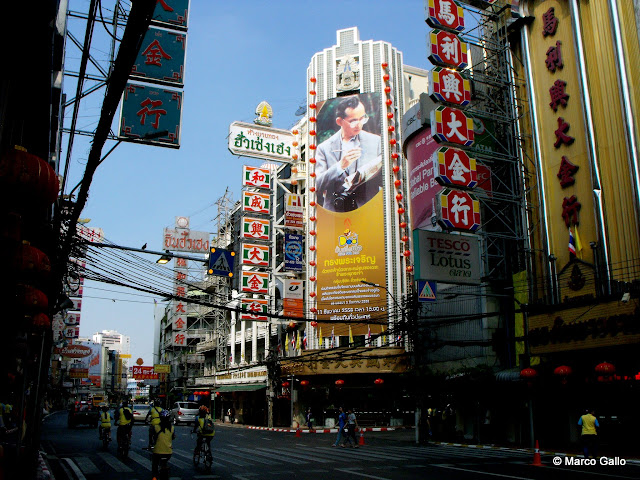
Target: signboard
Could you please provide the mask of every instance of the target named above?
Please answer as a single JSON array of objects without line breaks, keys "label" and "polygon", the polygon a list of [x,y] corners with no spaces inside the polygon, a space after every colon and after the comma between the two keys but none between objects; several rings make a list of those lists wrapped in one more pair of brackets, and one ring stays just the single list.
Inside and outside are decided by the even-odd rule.
[{"label": "signboard", "polygon": [[104,238],[104,232],[102,228],[89,227],[82,225],[77,225],[76,229],[79,236],[83,239],[93,243],[102,243]]},{"label": "signboard", "polygon": [[418,302],[434,302],[438,299],[436,297],[437,289],[437,283],[433,281],[418,280]]},{"label": "signboard", "polygon": [[442,185],[446,186],[453,185],[457,187],[468,188],[474,188],[478,183],[476,163],[475,159],[469,157],[465,151],[448,147],[441,147],[433,154],[433,161],[437,171],[436,180]]},{"label": "signboard", "polygon": [[463,146],[473,146],[474,140],[473,119],[465,114],[463,111],[455,108],[443,106],[439,106],[431,112],[431,132],[438,143],[448,143]]},{"label": "signboard", "polygon": [[414,229],[432,228],[432,219],[435,215],[435,198],[440,188],[435,179],[435,173],[432,158],[434,152],[438,147],[438,143],[433,139],[428,126],[408,140],[405,146],[407,165],[409,176],[409,195],[411,223]]},{"label": "signboard", "polygon": [[304,318],[303,305],[303,299],[293,298],[283,298],[283,314],[287,317],[300,318]]},{"label": "signboard", "polygon": [[77,326],[66,326],[63,331],[63,337],[67,339],[71,339],[78,338],[79,336],[79,327]]},{"label": "signboard", "polygon": [[282,162],[291,162],[291,157],[295,150],[293,144],[295,137],[290,131],[277,129],[253,124],[249,124],[241,122],[234,122],[230,124],[228,140],[228,149],[235,155],[271,160]]},{"label": "signboard", "polygon": [[136,365],[132,367],[132,372],[134,379],[139,380],[154,379],[158,379],[158,374],[154,372],[154,366],[140,366]]},{"label": "signboard", "polygon": [[448,32],[436,29],[431,31],[429,35],[430,45],[430,54],[428,58],[433,64],[445,67],[453,68],[457,70],[464,70],[468,65],[468,53],[469,48],[467,43],[462,41],[455,33]]},{"label": "signboard", "polygon": [[[187,305],[184,301],[180,300],[175,300],[171,302],[171,312],[172,330],[184,331],[187,327]],[[121,358],[123,357],[121,354]]]},{"label": "signboard", "polygon": [[157,2],[152,18],[151,23],[166,27],[167,28],[182,29],[187,30],[189,4],[189,0],[163,0]]},{"label": "signboard", "polygon": [[303,214],[303,204],[302,195],[294,194],[285,194],[285,228],[300,230],[304,229]]},{"label": "signboard", "polygon": [[167,364],[155,364],[153,368],[154,373],[159,374],[167,374],[171,372],[171,365]]},{"label": "signboard", "polygon": [[78,378],[80,379],[89,378],[89,369],[87,368],[70,368],[69,370],[69,374],[70,378]]},{"label": "signboard", "polygon": [[180,252],[203,253],[209,253],[210,246],[209,241],[210,236],[209,232],[196,231],[182,228],[164,228],[163,249]]},{"label": "signboard", "polygon": [[183,332],[172,332],[171,342],[171,346],[183,347],[187,346],[187,341],[186,334]]},{"label": "signboard", "polygon": [[183,95],[181,91],[166,89],[149,85],[142,85],[127,83],[122,99],[119,127],[119,139],[128,140],[155,145],[179,148],[180,144],[180,132]]},{"label": "signboard", "polygon": [[426,0],[425,5],[426,23],[433,28],[440,28],[454,32],[461,32],[465,29],[464,14],[464,10],[453,0]]},{"label": "signboard", "polygon": [[242,265],[268,267],[270,263],[270,248],[264,245],[250,244],[242,244]]},{"label": "signboard", "polygon": [[283,297],[293,299],[302,299],[304,291],[303,286],[303,281],[298,279],[290,279],[284,278],[284,292]]},{"label": "signboard", "polygon": [[72,358],[81,358],[89,356],[92,352],[91,348],[83,345],[75,345],[70,345],[60,348],[55,348],[54,351],[55,354],[59,354],[65,357]]},{"label": "signboard", "polygon": [[269,278],[269,274],[267,273],[247,271],[242,271],[242,282],[241,291],[244,292],[260,294],[268,294]]},{"label": "signboard", "polygon": [[460,230],[473,232],[479,228],[481,224],[480,211],[480,205],[478,199],[472,194],[465,191],[449,189],[445,189],[436,197],[437,207],[436,213],[438,218],[438,222],[446,229]]},{"label": "signboard", "polygon": [[302,235],[294,234],[289,234],[285,234],[284,251],[285,256],[284,261],[284,269],[292,271],[302,271],[303,265],[303,250]]},{"label": "signboard", "polygon": [[480,241],[478,237],[470,235],[465,235],[441,233],[422,230],[413,230],[413,241],[415,252],[415,278],[454,284],[464,284],[477,285],[481,283],[480,277],[482,273],[480,251]]},{"label": "signboard", "polygon": [[181,315],[173,317],[172,322],[172,331],[186,331],[187,329],[187,319],[186,315]]},{"label": "signboard", "polygon": [[259,219],[247,217],[242,218],[242,238],[254,239],[263,240],[270,240],[270,227],[269,220]]},{"label": "signboard", "polygon": [[219,248],[211,247],[209,257],[207,274],[227,277],[232,277],[234,269],[235,252]]},{"label": "signboard", "polygon": [[64,321],[65,325],[74,325],[76,326],[80,324],[80,320],[81,316],[80,312],[68,312],[64,317]]},{"label": "signboard", "polygon": [[256,167],[248,166],[244,165],[243,168],[243,180],[242,185],[252,187],[266,189],[271,189],[271,171],[267,169],[263,169]]},{"label": "signboard", "polygon": [[440,67],[436,67],[430,72],[429,91],[429,96],[435,101],[448,103],[456,105],[462,108],[467,106],[471,101],[471,82],[467,78],[456,71]]},{"label": "signboard", "polygon": [[240,315],[240,320],[268,321],[269,317],[265,315],[268,311],[268,299],[255,299],[241,298],[241,308],[242,312]]},{"label": "signboard", "polygon": [[270,194],[244,191],[242,192],[243,210],[245,212],[268,214],[270,213]]},{"label": "signboard", "polygon": [[183,87],[184,81],[185,55],[186,49],[186,33],[166,30],[158,28],[149,27],[142,42],[140,49],[132,67],[130,78],[137,80],[162,83]]}]

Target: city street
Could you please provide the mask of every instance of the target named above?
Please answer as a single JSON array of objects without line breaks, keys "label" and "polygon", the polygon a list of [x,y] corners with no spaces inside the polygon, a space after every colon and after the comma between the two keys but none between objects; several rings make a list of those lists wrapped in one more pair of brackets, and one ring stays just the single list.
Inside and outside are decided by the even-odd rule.
[{"label": "city street", "polygon": [[[635,461],[623,466],[588,466],[566,465],[571,462],[575,463],[580,457],[556,457],[545,454],[542,458],[543,467],[531,466],[533,458],[531,452],[490,448],[473,448],[445,445],[415,446],[414,431],[410,429],[387,432],[373,432],[365,434],[365,444],[357,449],[330,447],[335,440],[335,434],[304,434],[300,437],[287,433],[248,429],[243,427],[217,424],[215,437],[212,443],[214,460],[211,472],[197,471],[191,462],[195,438],[188,426],[176,426],[177,437],[173,444],[174,453],[170,461],[170,478],[175,479],[326,479],[350,479],[405,480],[421,478],[438,479],[564,479],[597,479],[601,478],[634,479],[640,478],[640,465]],[[58,412],[44,419],[42,446],[47,455],[56,479],[96,480],[127,479],[151,479],[150,453],[143,449],[147,441],[147,427],[139,424],[134,427],[131,451],[127,460],[117,459],[115,441],[109,447],[109,451],[103,451],[94,428],[83,427],[67,429],[66,412]]]}]

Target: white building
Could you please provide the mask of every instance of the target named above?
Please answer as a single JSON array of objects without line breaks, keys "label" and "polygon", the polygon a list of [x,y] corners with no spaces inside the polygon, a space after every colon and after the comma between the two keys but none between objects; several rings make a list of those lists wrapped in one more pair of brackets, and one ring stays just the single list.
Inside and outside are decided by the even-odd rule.
[{"label": "white building", "polygon": [[122,334],[114,330],[104,330],[101,332],[97,332],[93,334],[93,342],[104,345],[110,350],[115,350],[121,355],[130,355],[130,337]]}]

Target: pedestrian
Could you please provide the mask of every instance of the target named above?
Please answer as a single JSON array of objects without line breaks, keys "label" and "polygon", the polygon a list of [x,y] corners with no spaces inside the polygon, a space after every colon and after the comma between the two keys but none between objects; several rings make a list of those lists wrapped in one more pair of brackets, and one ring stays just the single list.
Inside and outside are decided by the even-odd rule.
[{"label": "pedestrian", "polygon": [[342,439],[347,418],[346,414],[344,412],[342,407],[339,407],[338,426],[338,434],[336,440],[334,444],[332,444],[333,447],[337,447],[340,443]]},{"label": "pedestrian", "polygon": [[584,458],[590,458],[591,455],[594,459],[597,455],[597,430],[600,426],[595,414],[594,409],[587,409],[584,415],[583,414],[580,418],[577,425],[581,427],[581,442],[582,440]]},{"label": "pedestrian", "polygon": [[233,406],[233,404],[228,411],[228,413],[230,422],[232,425],[235,421],[235,410]]},{"label": "pedestrian", "polygon": [[306,418],[307,427],[311,430],[312,428],[312,414],[310,406],[307,411]]},{"label": "pedestrian", "polygon": [[348,442],[352,448],[358,448],[356,440],[356,430],[358,426],[356,416],[352,408],[348,408],[347,421],[345,428],[345,438],[344,442],[342,446],[344,447]]}]

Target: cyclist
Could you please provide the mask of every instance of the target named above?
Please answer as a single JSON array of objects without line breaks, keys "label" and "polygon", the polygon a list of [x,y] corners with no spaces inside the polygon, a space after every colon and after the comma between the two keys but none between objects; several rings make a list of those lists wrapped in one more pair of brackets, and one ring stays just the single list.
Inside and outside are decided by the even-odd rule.
[{"label": "cyclist", "polygon": [[110,440],[111,434],[111,419],[110,414],[108,410],[108,406],[103,404],[100,415],[99,434],[99,438],[102,439],[103,435],[107,435]]},{"label": "cyclist", "polygon": [[116,424],[118,425],[117,434],[118,444],[121,445],[126,435],[129,444],[131,443],[133,414],[131,408],[129,408],[127,400],[123,400],[121,408],[116,412]]},{"label": "cyclist", "polygon": [[152,403],[150,409],[145,418],[145,423],[151,417],[148,438],[148,449],[151,450],[153,446],[153,441],[155,434],[154,427],[160,424],[160,414],[162,410],[157,400]]},{"label": "cyclist", "polygon": [[212,417],[209,413],[208,407],[202,405],[199,409],[198,415],[193,431],[198,433],[197,441],[195,449],[195,453],[199,451],[202,445],[203,440],[205,441],[209,449],[209,455],[211,455],[211,449],[210,447],[211,441],[215,434],[215,431]]},{"label": "cyclist", "polygon": [[163,469],[167,469],[168,462],[172,454],[172,440],[176,437],[174,428],[171,424],[168,410],[162,410],[159,414],[159,423],[153,426],[154,430],[152,462],[152,473],[155,480],[159,477],[159,467],[161,460],[163,463]]}]

